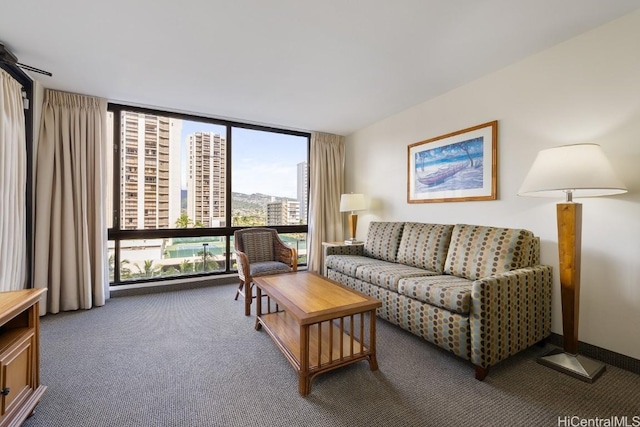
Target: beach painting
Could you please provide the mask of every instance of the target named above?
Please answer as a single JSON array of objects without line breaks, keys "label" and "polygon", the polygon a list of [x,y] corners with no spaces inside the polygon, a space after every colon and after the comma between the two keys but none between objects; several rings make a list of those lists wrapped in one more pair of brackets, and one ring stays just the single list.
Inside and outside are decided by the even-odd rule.
[{"label": "beach painting", "polygon": [[409,145],[408,150],[408,171],[407,182],[408,194],[407,199],[409,203],[484,200],[496,200],[496,192],[497,126],[497,122],[490,122],[450,134]]}]

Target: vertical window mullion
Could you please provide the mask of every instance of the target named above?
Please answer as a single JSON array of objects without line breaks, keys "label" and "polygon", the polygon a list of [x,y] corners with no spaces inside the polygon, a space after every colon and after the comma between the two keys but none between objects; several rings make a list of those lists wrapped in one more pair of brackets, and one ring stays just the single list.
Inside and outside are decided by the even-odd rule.
[{"label": "vertical window mullion", "polygon": [[226,178],[225,187],[227,204],[226,202],[226,227],[228,231],[226,241],[226,254],[225,258],[226,262],[226,272],[231,272],[231,253],[230,238],[233,234],[232,227],[232,160],[233,153],[232,150],[232,127],[228,124],[226,127]]}]

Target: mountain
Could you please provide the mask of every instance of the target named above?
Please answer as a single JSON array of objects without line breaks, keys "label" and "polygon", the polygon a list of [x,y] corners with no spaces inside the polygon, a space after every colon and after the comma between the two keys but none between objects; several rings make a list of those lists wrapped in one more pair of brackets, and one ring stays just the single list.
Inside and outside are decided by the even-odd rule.
[{"label": "mountain", "polygon": [[[274,201],[294,201],[297,199],[291,198],[271,196],[259,193],[249,194],[234,192],[232,192],[232,207],[233,211],[252,212],[264,212],[267,203]],[[186,212],[187,206],[187,189],[181,189],[181,209]]]},{"label": "mountain", "polygon": [[232,192],[232,210],[256,210],[263,211],[268,203],[276,201],[294,201],[297,199],[271,196],[259,193],[248,194]]}]

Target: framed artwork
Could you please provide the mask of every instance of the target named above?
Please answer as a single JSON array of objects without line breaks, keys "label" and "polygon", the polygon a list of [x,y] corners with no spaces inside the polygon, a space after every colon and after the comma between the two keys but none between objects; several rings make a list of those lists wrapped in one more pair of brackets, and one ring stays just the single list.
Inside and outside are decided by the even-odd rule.
[{"label": "framed artwork", "polygon": [[497,121],[494,121],[409,145],[408,152],[407,203],[493,200],[497,199]]}]

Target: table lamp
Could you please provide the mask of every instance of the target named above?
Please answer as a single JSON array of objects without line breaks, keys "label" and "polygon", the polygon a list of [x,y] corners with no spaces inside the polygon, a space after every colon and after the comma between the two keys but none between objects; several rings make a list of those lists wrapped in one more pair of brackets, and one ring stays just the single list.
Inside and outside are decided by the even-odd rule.
[{"label": "table lamp", "polygon": [[582,204],[573,202],[573,198],[602,196],[620,194],[628,191],[618,177],[598,144],[574,144],[547,149],[539,152],[524,181],[518,192],[518,196],[543,197],[564,197],[566,202],[557,204],[558,245],[563,327],[563,351],[556,350],[538,359],[539,363],[570,375],[587,382],[593,382],[606,369],[604,364],[582,356],[578,354],[579,297],[580,287]]},{"label": "table lamp", "polygon": [[354,212],[366,209],[365,199],[363,194],[355,194],[352,193],[348,194],[342,194],[340,204],[340,212],[351,212],[349,216],[349,221],[350,239],[345,240],[345,244],[349,244],[360,243],[356,241],[357,216]]}]

